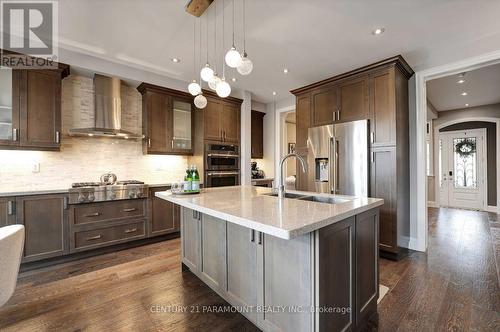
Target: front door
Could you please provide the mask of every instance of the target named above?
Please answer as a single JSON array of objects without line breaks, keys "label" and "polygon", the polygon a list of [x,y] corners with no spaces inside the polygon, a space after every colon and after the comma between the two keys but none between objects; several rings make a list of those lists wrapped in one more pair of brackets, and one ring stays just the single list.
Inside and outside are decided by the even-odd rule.
[{"label": "front door", "polygon": [[439,183],[439,200],[440,206],[446,206],[460,208],[482,210],[484,206],[485,195],[484,190],[486,173],[484,169],[485,161],[485,139],[486,133],[485,129],[476,129],[463,131],[441,132],[438,141]]}]

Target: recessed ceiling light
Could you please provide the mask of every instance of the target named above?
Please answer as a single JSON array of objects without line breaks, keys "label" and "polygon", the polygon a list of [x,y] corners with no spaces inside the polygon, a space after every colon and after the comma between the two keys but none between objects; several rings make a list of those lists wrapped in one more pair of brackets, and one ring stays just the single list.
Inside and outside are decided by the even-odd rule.
[{"label": "recessed ceiling light", "polygon": [[179,63],[182,61],[178,58],[175,58],[175,57],[170,60],[175,63]]},{"label": "recessed ceiling light", "polygon": [[463,96],[467,96],[467,92],[462,92],[461,95]]},{"label": "recessed ceiling light", "polygon": [[278,94],[274,91],[272,92],[273,96],[276,96]]},{"label": "recessed ceiling light", "polygon": [[286,75],[288,72],[289,72],[287,68],[284,68],[283,71]]},{"label": "recessed ceiling light", "polygon": [[467,103],[464,105],[467,107],[470,105]]},{"label": "recessed ceiling light", "polygon": [[236,82],[237,80],[234,76],[231,80],[232,82]]},{"label": "recessed ceiling light", "polygon": [[373,30],[372,33],[374,35],[379,35],[385,32],[385,28],[377,28]]},{"label": "recessed ceiling light", "polygon": [[465,82],[465,80],[463,79],[461,79],[456,82],[460,84],[466,83]]}]

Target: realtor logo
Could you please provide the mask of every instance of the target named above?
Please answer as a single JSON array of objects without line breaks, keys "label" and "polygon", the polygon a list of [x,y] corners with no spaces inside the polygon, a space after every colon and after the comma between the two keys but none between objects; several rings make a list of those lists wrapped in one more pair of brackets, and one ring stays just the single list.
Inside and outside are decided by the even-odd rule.
[{"label": "realtor logo", "polygon": [[[57,20],[57,1],[9,1],[5,0],[1,2],[1,16],[2,36],[1,45],[3,51],[11,51],[25,55],[24,60],[36,60],[38,68],[41,64],[40,59],[44,60],[48,62],[53,62],[57,57],[57,35],[58,31]],[[22,65],[29,66],[28,61],[24,61]],[[5,64],[3,58],[1,64]],[[4,52],[3,56],[7,56]]]}]

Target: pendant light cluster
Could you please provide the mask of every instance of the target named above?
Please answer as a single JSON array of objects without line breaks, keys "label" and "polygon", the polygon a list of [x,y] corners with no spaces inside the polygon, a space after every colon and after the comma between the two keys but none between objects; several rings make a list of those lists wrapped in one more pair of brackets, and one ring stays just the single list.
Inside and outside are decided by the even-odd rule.
[{"label": "pendant light cluster", "polygon": [[[246,39],[245,10],[246,5],[245,0],[243,0],[243,51],[240,53],[235,46],[235,9],[234,0],[232,0],[233,15],[232,34],[232,45],[225,55],[222,65],[222,74],[221,78],[217,73],[215,64],[213,67],[209,64],[208,43],[208,18],[206,21],[206,62],[200,72],[200,84],[194,79],[188,86],[188,91],[195,97],[194,102],[196,107],[201,109],[206,107],[207,101],[202,91],[202,83],[206,82],[209,88],[215,91],[219,97],[223,98],[228,97],[231,92],[231,85],[226,81],[225,74],[226,65],[231,68],[235,68],[240,75],[247,75],[251,73],[253,69],[253,63],[248,57],[246,51]],[[214,52],[217,56],[217,33],[216,18],[217,4],[215,3],[214,15],[213,19],[214,23]],[[224,34],[225,22],[224,7],[223,5],[222,22],[222,43],[224,46]],[[196,27],[194,30],[194,53],[196,57]],[[200,62],[201,64],[201,22],[200,24]],[[196,67],[196,60],[193,65]]]}]

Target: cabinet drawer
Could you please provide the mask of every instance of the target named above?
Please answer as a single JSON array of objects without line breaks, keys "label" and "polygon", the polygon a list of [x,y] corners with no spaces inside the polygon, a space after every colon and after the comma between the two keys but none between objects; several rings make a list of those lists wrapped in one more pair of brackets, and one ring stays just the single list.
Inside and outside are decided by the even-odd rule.
[{"label": "cabinet drawer", "polygon": [[81,205],[79,205],[72,207],[72,224],[76,225],[103,221],[116,220],[127,218],[133,218],[137,219],[145,217],[145,200],[141,199],[142,200],[129,200],[109,202],[96,203]]},{"label": "cabinet drawer", "polygon": [[74,242],[72,246],[75,249],[80,249],[90,247],[99,247],[109,245],[120,242],[126,242],[123,240],[129,240],[135,238],[141,238],[145,236],[145,225],[144,221],[137,221],[137,222],[116,226],[86,231],[83,231],[74,233]]}]

